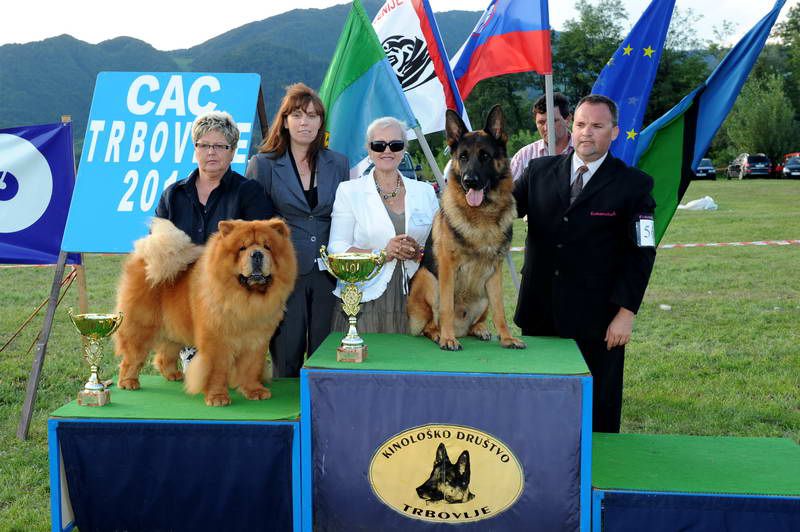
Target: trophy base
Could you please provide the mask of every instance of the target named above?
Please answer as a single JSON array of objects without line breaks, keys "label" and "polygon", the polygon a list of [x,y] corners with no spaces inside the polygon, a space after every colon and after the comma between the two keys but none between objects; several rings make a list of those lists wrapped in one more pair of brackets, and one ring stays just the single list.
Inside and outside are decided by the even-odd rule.
[{"label": "trophy base", "polygon": [[367,348],[366,344],[361,346],[354,347],[348,346],[341,346],[337,348],[337,361],[342,362],[363,363],[367,358]]},{"label": "trophy base", "polygon": [[79,391],[77,398],[77,401],[80,406],[103,406],[109,404],[111,401],[111,394],[108,389],[100,390],[84,390]]}]

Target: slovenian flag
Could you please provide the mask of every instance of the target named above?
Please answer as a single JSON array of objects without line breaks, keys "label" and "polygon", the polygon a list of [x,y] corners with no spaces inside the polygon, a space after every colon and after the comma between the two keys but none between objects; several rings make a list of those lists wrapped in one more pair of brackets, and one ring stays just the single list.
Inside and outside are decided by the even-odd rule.
[{"label": "slovenian flag", "polygon": [[444,48],[437,24],[428,0],[414,0],[403,2],[387,0],[379,10],[372,23],[389,61],[396,74],[414,115],[418,118],[422,132],[426,134],[444,130],[446,109],[455,110],[468,123],[462,100]]},{"label": "slovenian flag", "polygon": [[378,117],[391,116],[403,121],[411,128],[418,126],[395,74],[387,59],[376,34],[359,0],[354,0],[353,4],[338,42],[334,55],[319,92],[327,112],[326,123],[330,148],[346,155],[351,165],[351,172],[367,154],[365,136],[367,126]]},{"label": "slovenian flag", "polygon": [[657,204],[654,217],[656,238],[656,243],[660,242],[701,159],[709,148],[716,133],[727,116],[756,61],[786,0],[777,0],[772,10],[763,18],[731,49],[704,83],[685,97],[673,108],[646,128],[642,133],[637,147],[636,166],[653,177],[654,183],[652,195]]},{"label": "slovenian flag", "polygon": [[479,20],[470,36],[453,59],[453,71],[462,97],[466,99],[473,88],[480,80],[500,75],[531,71],[535,71],[541,74],[552,74],[552,68],[549,17],[547,0],[492,0]]}]

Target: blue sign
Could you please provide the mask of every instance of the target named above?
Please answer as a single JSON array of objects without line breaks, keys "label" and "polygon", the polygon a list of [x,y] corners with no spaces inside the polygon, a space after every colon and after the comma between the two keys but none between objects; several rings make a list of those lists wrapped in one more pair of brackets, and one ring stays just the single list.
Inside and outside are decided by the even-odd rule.
[{"label": "blue sign", "polygon": [[135,240],[147,233],[149,221],[164,189],[175,181],[187,177],[197,167],[191,134],[192,123],[197,116],[213,110],[226,111],[234,117],[240,130],[240,138],[232,164],[233,170],[244,174],[251,139],[260,79],[256,74],[102,72],[97,77],[75,188],[62,245],[62,250],[88,252],[129,252]]},{"label": "blue sign", "polygon": [[[71,123],[58,123],[18,127],[0,130],[0,264],[53,264],[57,261],[75,179]],[[76,262],[77,258],[73,256],[69,262]]]}]

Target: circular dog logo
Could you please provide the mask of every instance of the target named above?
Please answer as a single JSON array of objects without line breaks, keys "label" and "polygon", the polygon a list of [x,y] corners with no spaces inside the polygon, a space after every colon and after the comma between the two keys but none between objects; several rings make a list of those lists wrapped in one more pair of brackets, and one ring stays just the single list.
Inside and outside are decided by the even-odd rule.
[{"label": "circular dog logo", "polygon": [[400,35],[395,35],[386,38],[382,43],[383,48],[390,64],[395,72],[404,91],[410,90],[422,85],[436,76],[434,66],[425,42],[417,37],[408,37]]},{"label": "circular dog logo", "polygon": [[381,501],[394,510],[409,518],[438,523],[466,523],[494,517],[511,507],[521,495],[524,487],[524,472],[520,463],[510,448],[496,437],[472,427],[432,424],[412,428],[390,438],[377,449],[370,462],[369,478],[372,489]]},{"label": "circular dog logo", "polygon": [[49,205],[53,189],[53,179],[49,164],[46,159],[36,147],[26,139],[11,134],[0,134],[0,215],[0,233],[12,233],[20,231],[32,225],[42,216]]}]

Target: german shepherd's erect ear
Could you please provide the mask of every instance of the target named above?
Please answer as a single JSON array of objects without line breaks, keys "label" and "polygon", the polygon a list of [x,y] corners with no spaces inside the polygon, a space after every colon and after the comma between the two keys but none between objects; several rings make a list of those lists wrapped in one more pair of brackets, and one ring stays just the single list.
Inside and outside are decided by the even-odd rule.
[{"label": "german shepherd's erect ear", "polygon": [[455,111],[448,109],[446,112],[446,122],[445,126],[447,142],[451,150],[451,153],[454,153],[456,147],[464,135],[469,132],[469,131],[462,119]]},{"label": "german shepherd's erect ear", "polygon": [[489,112],[484,129],[484,131],[505,147],[508,137],[504,129],[504,116],[500,105],[496,104]]}]

